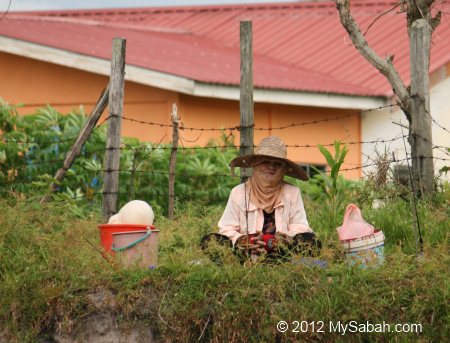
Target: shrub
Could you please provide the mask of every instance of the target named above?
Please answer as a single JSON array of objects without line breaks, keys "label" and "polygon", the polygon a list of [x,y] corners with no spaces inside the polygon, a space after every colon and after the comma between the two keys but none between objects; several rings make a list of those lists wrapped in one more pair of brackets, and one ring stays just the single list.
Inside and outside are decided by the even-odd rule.
[{"label": "shrub", "polygon": [[[86,120],[86,116],[82,109],[63,116],[50,106],[39,110],[34,115],[18,116],[16,108],[0,102],[0,112],[2,123],[2,129],[0,145],[0,195],[12,191],[26,194],[46,192],[45,186],[50,184],[51,178],[62,165],[65,156],[71,147]],[[228,163],[237,153],[233,142],[223,139],[226,144],[219,148],[214,147],[219,143],[212,141],[205,147],[193,147],[179,150],[176,169],[175,195],[180,207],[187,200],[193,199],[207,203],[223,203],[227,198],[231,188],[240,181],[236,178],[230,177]],[[134,138],[122,138],[123,146],[121,150],[119,184],[119,206],[136,197],[149,202],[165,211],[168,197],[168,169],[171,146],[140,141]],[[103,125],[96,128],[90,136],[65,178],[58,188],[56,200],[62,200],[86,198],[90,207],[94,203],[98,204],[101,200],[103,173],[103,159],[106,137],[106,127]],[[78,201],[79,206],[87,201]]]},{"label": "shrub", "polygon": [[[91,295],[105,289],[114,295],[113,313],[120,323],[148,322],[158,335],[157,340],[179,342],[206,341],[227,341],[231,342],[254,341],[344,341],[342,333],[328,331],[328,321],[347,323],[352,320],[362,323],[417,323],[422,325],[422,333],[354,333],[349,336],[351,341],[383,342],[388,341],[420,341],[431,342],[444,341],[448,334],[448,285],[449,279],[448,232],[442,229],[440,238],[425,234],[425,255],[418,261],[414,255],[405,254],[394,241],[387,249],[385,266],[364,270],[348,266],[333,256],[335,237],[322,238],[327,250],[333,252],[322,257],[328,260],[328,269],[314,269],[301,264],[285,264],[274,266],[256,264],[247,269],[230,256],[222,266],[217,266],[202,254],[198,246],[199,239],[205,233],[214,229],[223,207],[188,203],[173,222],[158,214],[155,223],[160,230],[160,266],[156,270],[117,269],[98,253],[99,241],[98,228],[99,216],[95,213],[83,219],[73,216],[62,203],[54,202],[42,208],[36,202],[16,197],[8,200],[0,198],[0,248],[0,332],[4,329],[11,333],[10,342],[36,342],[43,335],[53,330],[69,332],[82,322],[94,318],[104,309],[95,309],[90,302]],[[425,218],[440,217],[434,223],[444,228],[443,210],[446,205],[428,206],[424,203],[419,215]],[[325,332],[291,332],[295,325],[294,321],[325,322]],[[372,212],[373,218],[388,213],[389,208],[398,211],[403,206],[393,202],[390,207]],[[290,324],[289,333],[277,333],[276,325],[282,319]],[[310,212],[310,222],[320,222],[320,212]],[[395,218],[383,228],[388,232],[394,232],[393,224],[400,218]],[[412,232],[404,229],[405,241],[415,241]],[[392,236],[388,235],[387,242],[393,241]]]}]

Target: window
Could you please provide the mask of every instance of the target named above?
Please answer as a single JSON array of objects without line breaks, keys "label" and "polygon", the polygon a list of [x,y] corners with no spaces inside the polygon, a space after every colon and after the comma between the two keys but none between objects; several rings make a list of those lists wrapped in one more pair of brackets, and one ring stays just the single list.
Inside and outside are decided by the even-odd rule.
[{"label": "window", "polygon": [[404,186],[408,186],[409,184],[409,169],[407,165],[395,165],[393,169],[393,177],[396,182]]},{"label": "window", "polygon": [[316,168],[320,171],[325,172],[326,170],[326,165],[314,164],[300,164],[302,163],[298,164],[304,169],[309,177],[313,177],[314,175],[318,174],[316,170],[310,167],[314,167]]}]

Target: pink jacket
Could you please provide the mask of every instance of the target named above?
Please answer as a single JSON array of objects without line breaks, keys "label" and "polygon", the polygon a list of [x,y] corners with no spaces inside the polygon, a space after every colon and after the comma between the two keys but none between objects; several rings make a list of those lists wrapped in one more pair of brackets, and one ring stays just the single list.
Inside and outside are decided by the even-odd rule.
[{"label": "pink jacket", "polygon": [[[243,183],[232,189],[224,212],[218,224],[219,229],[219,233],[229,237],[232,241],[234,246],[237,239],[247,233],[247,227],[245,193],[247,196],[248,218],[248,233],[253,234],[262,232],[264,217],[262,209],[257,208],[249,199],[248,188],[247,195]],[[278,232],[292,237],[299,233],[310,232],[314,232],[309,226],[299,188],[288,183],[284,182],[282,190],[282,203],[275,208],[275,224]]]}]

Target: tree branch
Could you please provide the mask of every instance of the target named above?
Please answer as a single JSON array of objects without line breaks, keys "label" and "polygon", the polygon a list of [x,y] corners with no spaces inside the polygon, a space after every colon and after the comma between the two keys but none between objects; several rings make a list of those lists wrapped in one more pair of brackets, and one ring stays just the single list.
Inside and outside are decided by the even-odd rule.
[{"label": "tree branch", "polygon": [[402,4],[400,3],[397,4],[391,8],[379,14],[371,23],[367,28],[363,34],[363,36],[367,36],[366,35],[370,29],[375,23],[378,20],[383,16],[390,12],[394,10]]},{"label": "tree branch", "polygon": [[400,77],[392,62],[393,58],[391,55],[385,60],[378,56],[372,48],[370,48],[365,38],[362,34],[354,18],[351,16],[349,6],[349,0],[335,0],[337,9],[338,9],[340,17],[340,21],[348,33],[355,47],[361,54],[368,61],[376,68],[387,78],[391,85],[395,94],[397,95],[402,103],[402,109],[409,113],[410,104],[409,104],[410,94]]},{"label": "tree branch", "polygon": [[431,18],[430,24],[432,28],[433,32],[440,23],[441,21],[441,15],[442,15],[441,11],[438,11],[434,18]]}]

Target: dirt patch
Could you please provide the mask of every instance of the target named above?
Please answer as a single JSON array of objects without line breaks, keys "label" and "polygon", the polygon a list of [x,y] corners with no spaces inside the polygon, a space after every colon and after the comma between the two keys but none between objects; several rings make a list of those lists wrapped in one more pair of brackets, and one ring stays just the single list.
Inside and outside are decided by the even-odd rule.
[{"label": "dirt patch", "polygon": [[[126,323],[117,320],[116,302],[114,294],[107,290],[100,290],[88,295],[90,314],[78,322],[74,324],[70,332],[59,332],[59,330],[55,330],[48,332],[40,338],[40,343],[142,343],[149,343],[156,342],[155,336],[151,327],[140,321],[132,323]],[[60,327],[59,323],[54,323],[55,328]]]},{"label": "dirt patch", "polygon": [[81,323],[69,334],[60,334],[54,333],[49,335],[49,342],[66,343],[77,343],[81,342],[90,343],[134,343],[155,342],[154,336],[150,327],[148,327],[143,324],[137,324],[132,326],[128,325],[125,328],[118,325],[114,317],[111,313],[103,313],[88,318]]}]

